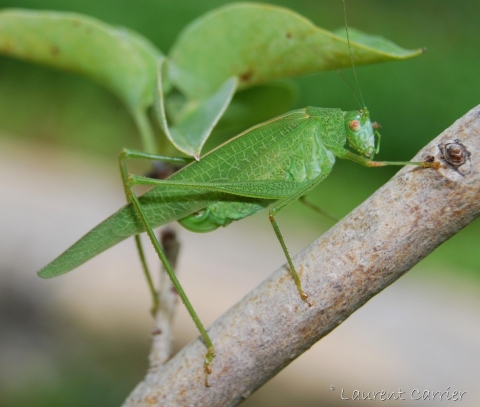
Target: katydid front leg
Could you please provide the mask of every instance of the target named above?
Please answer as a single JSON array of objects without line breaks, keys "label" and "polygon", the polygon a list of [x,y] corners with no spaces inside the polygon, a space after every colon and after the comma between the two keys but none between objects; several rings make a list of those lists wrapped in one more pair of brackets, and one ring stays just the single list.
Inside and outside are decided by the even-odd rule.
[{"label": "katydid front leg", "polygon": [[348,159],[364,166],[369,167],[379,167],[393,165],[399,165],[403,166],[408,165],[413,165],[420,166],[424,168],[431,168],[438,169],[441,163],[437,162],[423,162],[401,161],[374,161],[370,159],[361,156],[353,153],[345,149],[343,152],[335,154],[340,158]]}]

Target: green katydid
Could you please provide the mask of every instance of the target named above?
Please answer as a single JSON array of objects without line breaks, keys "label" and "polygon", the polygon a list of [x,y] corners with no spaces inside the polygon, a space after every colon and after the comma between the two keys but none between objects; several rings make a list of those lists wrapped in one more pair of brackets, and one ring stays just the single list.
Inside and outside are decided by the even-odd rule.
[{"label": "green katydid", "polygon": [[[176,157],[167,157],[124,149],[118,158],[128,204],[97,226],[60,256],[40,271],[39,276],[47,278],[57,276],[73,269],[112,246],[134,234],[155,304],[158,300],[146,266],[138,234],[146,231],[171,280],[202,336],[207,349],[204,364],[205,371],[209,375],[215,354],[212,342],[175,275],[152,229],[176,220],[187,229],[197,232],[209,232],[258,212],[274,204],[269,211],[269,219],[287,260],[290,271],[300,297],[308,306],[312,306],[292,262],[275,217],[280,210],[305,195],[326,178],[331,171],[336,157],[351,160],[368,167],[391,165],[418,165],[424,167],[437,167],[435,162],[383,162],[373,161],[374,155],[379,152],[380,135],[370,120],[367,108],[356,111],[343,112],[339,109],[308,107],[286,113],[249,129],[203,156],[198,162]],[[161,161],[185,166],[165,180],[160,180],[128,174],[125,161],[131,158]],[[132,188],[135,184],[153,187],[139,198]]]},{"label": "green katydid", "polygon": [[[211,363],[214,357],[213,345],[168,262],[152,229],[176,220],[188,229],[197,232],[207,232],[253,214],[275,203],[269,211],[269,217],[276,235],[283,249],[293,278],[301,299],[311,306],[294,267],[275,219],[276,214],[289,204],[305,195],[322,181],[331,171],[336,157],[351,160],[368,167],[391,165],[419,165],[423,167],[436,167],[434,162],[380,162],[372,160],[379,146],[375,141],[375,133],[366,108],[358,111],[343,112],[339,109],[308,107],[290,112],[253,127],[206,154],[198,161],[191,162],[165,180],[159,180],[127,174],[125,160],[129,158],[140,158],[175,163],[186,163],[185,159],[158,156],[124,149],[120,156],[120,165],[125,187],[130,203],[97,226],[59,257],[39,272],[40,277],[52,277],[68,272],[96,255],[130,236],[146,231],[156,251],[203,338],[208,349],[204,364],[207,374],[211,371]],[[140,184],[154,187],[138,198],[131,187]],[[347,144],[353,151],[346,149]]]}]

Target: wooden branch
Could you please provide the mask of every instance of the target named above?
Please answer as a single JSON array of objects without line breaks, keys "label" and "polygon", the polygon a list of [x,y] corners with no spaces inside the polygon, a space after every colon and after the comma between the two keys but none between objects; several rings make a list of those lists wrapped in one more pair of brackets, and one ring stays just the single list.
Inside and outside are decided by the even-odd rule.
[{"label": "wooden branch", "polygon": [[194,340],[166,364],[150,370],[145,379],[129,396],[124,406],[231,406],[236,405],[341,323],[368,300],[395,281],[438,246],[480,215],[480,105],[472,110],[430,143],[415,157],[414,161],[433,160],[442,163],[439,169],[412,167],[405,167],[391,180],[366,201],[306,249],[294,258],[294,263],[313,307],[309,307],[302,301],[286,268],[281,268],[216,321],[209,331],[217,353],[209,380],[211,387],[204,387],[203,360],[206,350],[200,339]]},{"label": "wooden branch", "polygon": [[[178,295],[167,273],[162,267],[160,274],[160,287],[158,295],[159,302],[159,306],[155,316],[154,328],[152,331],[152,345],[149,357],[149,369],[156,369],[172,357],[172,349],[173,339],[172,322],[174,314],[178,301]],[[167,227],[160,231],[160,241],[166,256],[173,270],[175,270],[180,246],[174,229]]]}]

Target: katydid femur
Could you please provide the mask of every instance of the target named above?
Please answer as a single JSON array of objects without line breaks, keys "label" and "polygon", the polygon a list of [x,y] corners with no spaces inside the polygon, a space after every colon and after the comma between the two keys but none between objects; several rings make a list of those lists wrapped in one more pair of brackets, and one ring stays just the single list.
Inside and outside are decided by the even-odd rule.
[{"label": "katydid femur", "polygon": [[[280,210],[306,194],[326,178],[332,169],[336,157],[351,160],[368,167],[391,165],[418,165],[424,167],[436,167],[439,163],[429,162],[381,162],[372,160],[380,142],[375,143],[375,133],[366,108],[358,111],[343,112],[339,109],[309,107],[289,112],[249,129],[203,156],[200,161],[191,162],[165,180],[128,175],[125,160],[129,158],[139,158],[179,163],[186,163],[185,159],[164,157],[124,149],[120,156],[120,166],[129,203],[96,227],[55,260],[39,272],[40,277],[53,277],[70,271],[108,248],[133,235],[146,231],[158,255],[192,318],[200,332],[207,348],[204,365],[207,374],[211,372],[214,355],[213,343],[194,310],[168,262],[155,234],[152,229],[177,220],[187,229],[198,232],[207,232],[253,214],[274,204],[269,213],[271,223],[287,259],[290,271],[299,293],[299,300],[310,306],[316,305],[308,297],[308,288],[304,290],[286,247],[275,217]],[[150,190],[138,198],[132,187],[139,184],[153,186]],[[151,287],[155,299],[155,290]]]}]

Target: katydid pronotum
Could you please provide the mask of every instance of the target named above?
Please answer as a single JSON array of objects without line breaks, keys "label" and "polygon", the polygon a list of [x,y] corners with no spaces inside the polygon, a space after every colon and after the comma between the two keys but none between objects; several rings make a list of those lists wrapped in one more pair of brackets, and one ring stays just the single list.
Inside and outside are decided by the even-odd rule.
[{"label": "katydid pronotum", "polygon": [[[258,212],[273,204],[269,211],[269,219],[287,260],[290,272],[299,293],[299,300],[310,306],[314,305],[303,288],[275,219],[276,214],[292,202],[303,197],[329,175],[336,157],[351,160],[367,167],[376,167],[390,165],[418,165],[424,167],[437,167],[437,162],[385,162],[373,161],[374,155],[379,152],[380,135],[371,121],[366,107],[356,111],[343,112],[339,109],[308,107],[289,112],[251,128],[206,154],[198,161],[174,157],[167,157],[124,149],[118,158],[128,204],[97,226],[65,252],[39,272],[40,277],[52,277],[68,272],[110,247],[134,234],[143,264],[146,268],[138,234],[146,231],[173,284],[201,334],[207,349],[203,366],[208,377],[215,354],[213,343],[177,279],[152,229],[176,220],[187,229],[197,232],[209,232]],[[186,165],[164,181],[127,173],[126,160],[131,158],[144,159]],[[139,198],[132,188],[136,185],[145,185],[153,187]],[[147,269],[147,278],[154,300],[154,308],[159,302]]]}]

